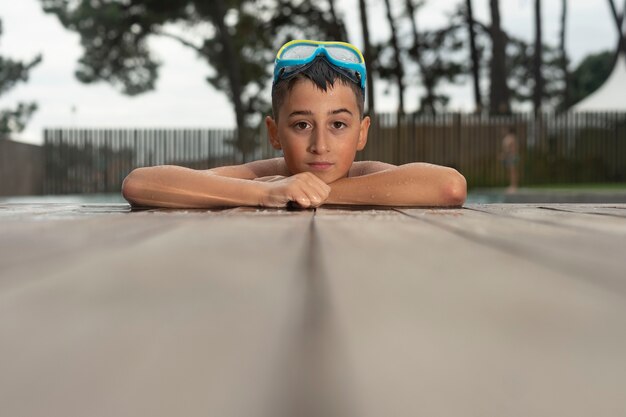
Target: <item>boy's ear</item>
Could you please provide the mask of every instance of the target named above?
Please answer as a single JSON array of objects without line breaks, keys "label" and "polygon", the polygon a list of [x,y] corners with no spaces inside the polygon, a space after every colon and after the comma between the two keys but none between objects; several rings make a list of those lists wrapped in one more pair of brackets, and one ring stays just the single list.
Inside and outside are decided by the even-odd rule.
[{"label": "boy's ear", "polygon": [[274,119],[269,116],[266,116],[265,121],[266,126],[268,133],[268,138],[271,145],[274,149],[278,150],[282,149],[282,148],[278,139],[278,130],[277,125]]},{"label": "boy's ear", "polygon": [[360,127],[359,138],[357,144],[357,151],[359,151],[363,150],[367,142],[368,137],[368,133],[371,122],[371,120],[369,116],[365,116],[362,121],[361,120]]}]

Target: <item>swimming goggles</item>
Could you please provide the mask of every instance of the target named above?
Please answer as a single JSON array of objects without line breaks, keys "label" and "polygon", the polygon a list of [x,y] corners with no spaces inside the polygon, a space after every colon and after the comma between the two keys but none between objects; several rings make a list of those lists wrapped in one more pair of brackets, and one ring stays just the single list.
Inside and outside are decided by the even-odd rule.
[{"label": "swimming goggles", "polygon": [[282,46],[278,52],[276,57],[274,71],[274,85],[280,80],[287,79],[301,72],[310,66],[316,58],[322,57],[330,63],[336,71],[342,74],[365,90],[366,80],[366,69],[363,56],[359,50],[354,46],[348,43],[342,42],[323,42],[307,40],[293,40]]}]

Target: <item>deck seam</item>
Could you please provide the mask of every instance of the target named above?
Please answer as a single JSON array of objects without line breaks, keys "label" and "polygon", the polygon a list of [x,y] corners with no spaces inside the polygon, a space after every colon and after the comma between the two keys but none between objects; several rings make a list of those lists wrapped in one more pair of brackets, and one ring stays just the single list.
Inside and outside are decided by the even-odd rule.
[{"label": "deck seam", "polygon": [[333,371],[328,360],[339,352],[336,346],[337,332],[333,332],[332,317],[332,309],[329,302],[328,275],[324,268],[320,246],[319,235],[316,225],[316,211],[314,208],[307,232],[307,237],[302,260],[303,270],[303,284],[302,307],[299,325],[296,329],[296,334],[287,361],[293,361],[288,368],[296,367],[300,371],[289,380],[287,388],[289,401],[282,406],[278,415],[289,417],[296,415],[305,416],[323,415],[329,417],[348,417],[355,416],[353,404],[345,396],[346,387],[336,381],[329,373]]},{"label": "deck seam", "polygon": [[[463,207],[467,210],[505,218],[518,220],[533,224],[537,223],[553,227],[569,230],[573,229],[587,232],[591,231],[598,232],[598,230],[574,224],[569,224],[561,223],[549,220],[533,219],[513,215],[504,213],[496,213],[486,210],[482,210],[475,207]],[[541,209],[550,210],[558,212],[586,215],[584,214],[595,215],[594,213],[587,213],[563,210],[561,210],[554,208],[540,206],[536,206],[535,209]],[[613,216],[622,219],[624,219],[624,216]],[[610,214],[603,214],[612,217]]]},{"label": "deck seam", "polygon": [[[580,214],[594,216],[604,216],[613,217],[621,219],[625,219],[626,215],[622,215],[607,213],[597,213],[583,212],[554,207],[537,206],[538,209],[555,211],[559,212]],[[617,207],[613,207],[616,209],[621,209],[623,208]]]},{"label": "deck seam", "polygon": [[[475,243],[488,247],[492,249],[533,263],[534,262],[552,271],[562,274],[564,273],[583,281],[588,284],[598,285],[609,291],[617,291],[621,297],[626,298],[626,288],[622,285],[617,285],[617,281],[599,281],[582,274],[578,268],[554,262],[551,256],[547,255],[540,251],[529,253],[526,247],[522,247],[509,241],[485,236],[480,236],[474,233],[465,231],[434,220],[423,218],[404,212],[400,209],[393,209],[413,219],[424,222],[437,227],[469,241]],[[525,249],[520,252],[520,248]]]}]

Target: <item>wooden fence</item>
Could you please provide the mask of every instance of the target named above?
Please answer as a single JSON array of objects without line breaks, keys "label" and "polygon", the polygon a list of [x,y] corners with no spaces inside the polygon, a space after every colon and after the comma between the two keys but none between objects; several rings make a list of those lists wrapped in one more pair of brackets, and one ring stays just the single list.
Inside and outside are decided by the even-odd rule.
[{"label": "wooden fence", "polygon": [[[626,113],[610,113],[545,114],[537,119],[528,114],[494,117],[453,113],[433,116],[380,114],[373,117],[367,147],[357,155],[357,160],[379,160],[396,164],[420,161],[454,167],[465,175],[470,187],[502,186],[506,184],[506,174],[499,159],[502,137],[511,126],[516,129],[519,142],[521,183],[526,185],[591,182],[618,182],[626,180]],[[170,130],[140,129],[46,129],[45,134],[45,192],[50,194],[69,193],[95,193],[119,191],[123,178],[136,167],[164,164],[173,164],[202,169],[241,162],[243,157],[234,144],[235,130],[187,129]],[[253,155],[247,155],[246,160],[279,156],[267,143],[266,133],[262,129],[257,136],[259,143]]]}]

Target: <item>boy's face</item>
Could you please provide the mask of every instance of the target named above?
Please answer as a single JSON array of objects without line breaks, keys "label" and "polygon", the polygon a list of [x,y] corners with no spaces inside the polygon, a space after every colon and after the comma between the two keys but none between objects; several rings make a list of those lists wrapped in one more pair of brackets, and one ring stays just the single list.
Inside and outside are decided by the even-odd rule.
[{"label": "boy's face", "polygon": [[291,173],[312,172],[325,182],[330,183],[347,176],[357,151],[362,150],[366,143],[370,120],[368,116],[361,120],[355,94],[349,87],[337,81],[333,87],[328,87],[326,92],[319,89],[312,81],[304,79],[295,83],[279,109],[278,122],[268,116],[266,120],[270,142],[275,149],[282,149],[287,166]]}]

